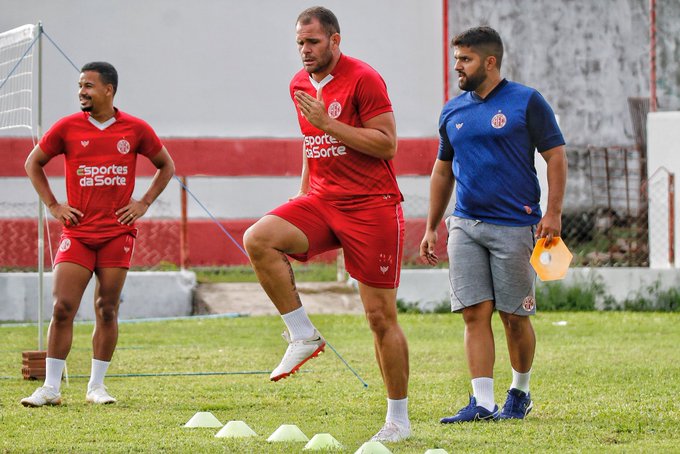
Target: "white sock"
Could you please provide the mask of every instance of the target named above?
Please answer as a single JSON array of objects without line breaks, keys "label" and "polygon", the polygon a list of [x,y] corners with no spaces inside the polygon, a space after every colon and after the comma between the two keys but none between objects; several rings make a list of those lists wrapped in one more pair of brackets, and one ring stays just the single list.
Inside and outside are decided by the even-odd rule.
[{"label": "white sock", "polygon": [[531,372],[531,368],[527,373],[523,373],[517,372],[513,367],[512,372],[513,379],[512,380],[511,389],[515,388],[528,394],[529,392],[529,385]]},{"label": "white sock", "polygon": [[494,389],[494,382],[493,378],[485,377],[479,377],[471,380],[473,390],[473,394],[476,399],[478,407],[479,405],[490,411],[493,411],[495,406]]},{"label": "white sock", "polygon": [[62,377],[65,366],[65,360],[47,357],[46,360],[46,376],[44,384],[45,385],[53,387],[57,392],[60,390],[61,382]]},{"label": "white sock", "polygon": [[91,362],[91,375],[90,379],[88,383],[88,390],[92,388],[92,386],[97,385],[102,385],[104,380],[105,375],[110,364],[110,362],[98,360],[93,358]]},{"label": "white sock", "polygon": [[315,329],[311,321],[305,311],[303,306],[286,314],[282,314],[282,318],[290,334],[292,340],[308,339],[312,337]]},{"label": "white sock", "polygon": [[408,415],[408,398],[405,398],[396,400],[387,398],[387,412],[386,421],[390,421],[395,423],[401,427],[406,428],[410,428],[410,423]]}]

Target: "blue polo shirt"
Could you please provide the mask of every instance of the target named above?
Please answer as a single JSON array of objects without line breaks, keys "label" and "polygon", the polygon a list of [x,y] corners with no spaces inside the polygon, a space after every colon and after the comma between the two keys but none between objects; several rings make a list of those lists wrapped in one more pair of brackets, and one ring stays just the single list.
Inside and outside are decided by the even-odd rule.
[{"label": "blue polo shirt", "polygon": [[503,79],[484,100],[473,92],[466,92],[447,102],[442,111],[439,124],[440,141],[438,159],[451,162],[456,182],[456,204],[453,214],[464,218],[475,219],[494,224],[509,226],[527,226],[537,224],[542,216],[539,204],[540,188],[534,164],[535,150],[543,152],[565,143],[552,110],[540,93],[532,88]]}]

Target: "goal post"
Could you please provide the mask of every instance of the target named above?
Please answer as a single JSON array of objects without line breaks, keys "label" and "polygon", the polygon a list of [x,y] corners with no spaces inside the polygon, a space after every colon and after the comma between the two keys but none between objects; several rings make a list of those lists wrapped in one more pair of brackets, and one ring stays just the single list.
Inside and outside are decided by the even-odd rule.
[{"label": "goal post", "polygon": [[[35,144],[42,134],[42,23],[28,24],[0,33],[0,132],[19,129],[27,130]],[[44,278],[44,204],[38,199],[38,319],[38,350],[42,351],[44,346],[43,336]],[[38,96],[37,119],[33,109],[34,101],[33,97],[35,76],[34,71],[35,66],[34,57],[36,53],[38,61]]]}]

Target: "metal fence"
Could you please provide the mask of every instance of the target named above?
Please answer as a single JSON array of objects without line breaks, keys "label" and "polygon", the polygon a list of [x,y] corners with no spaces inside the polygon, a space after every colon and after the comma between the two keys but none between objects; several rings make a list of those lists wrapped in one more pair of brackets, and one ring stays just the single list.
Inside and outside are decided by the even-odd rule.
[{"label": "metal fence", "polygon": [[583,150],[572,150],[569,155],[570,161],[570,183],[562,223],[562,237],[575,255],[571,266],[610,267],[633,267],[666,266],[673,263],[674,211],[674,175],[665,169],[656,169],[647,180],[646,163],[638,147],[590,147]]}]

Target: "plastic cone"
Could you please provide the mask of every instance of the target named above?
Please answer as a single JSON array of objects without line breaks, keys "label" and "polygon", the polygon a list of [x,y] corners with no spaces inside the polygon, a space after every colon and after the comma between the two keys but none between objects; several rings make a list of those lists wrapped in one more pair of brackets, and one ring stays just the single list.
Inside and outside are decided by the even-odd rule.
[{"label": "plastic cone", "polygon": [[273,433],[270,436],[267,440],[269,442],[280,442],[301,441],[308,442],[309,438],[294,424],[283,424]]},{"label": "plastic cone", "polygon": [[365,443],[353,454],[391,454],[391,451],[381,443],[377,441],[370,441]]},{"label": "plastic cone", "polygon": [[255,432],[243,421],[230,421],[214,436],[220,438],[224,437],[231,438],[236,438],[257,436],[256,432]]},{"label": "plastic cone", "polygon": [[331,434],[327,433],[321,433],[313,436],[311,440],[305,445],[304,450],[321,450],[342,449],[343,447]]},{"label": "plastic cone", "polygon": [[562,279],[565,277],[573,257],[572,254],[564,243],[561,238],[555,236],[549,248],[545,248],[545,238],[538,239],[530,259],[530,262],[538,276],[543,281],[548,281]]},{"label": "plastic cone", "polygon": [[444,449],[440,448],[437,448],[433,449],[429,449],[424,453],[427,454],[448,454],[448,452]]},{"label": "plastic cone", "polygon": [[222,423],[210,412],[197,412],[183,427],[222,427]]}]

